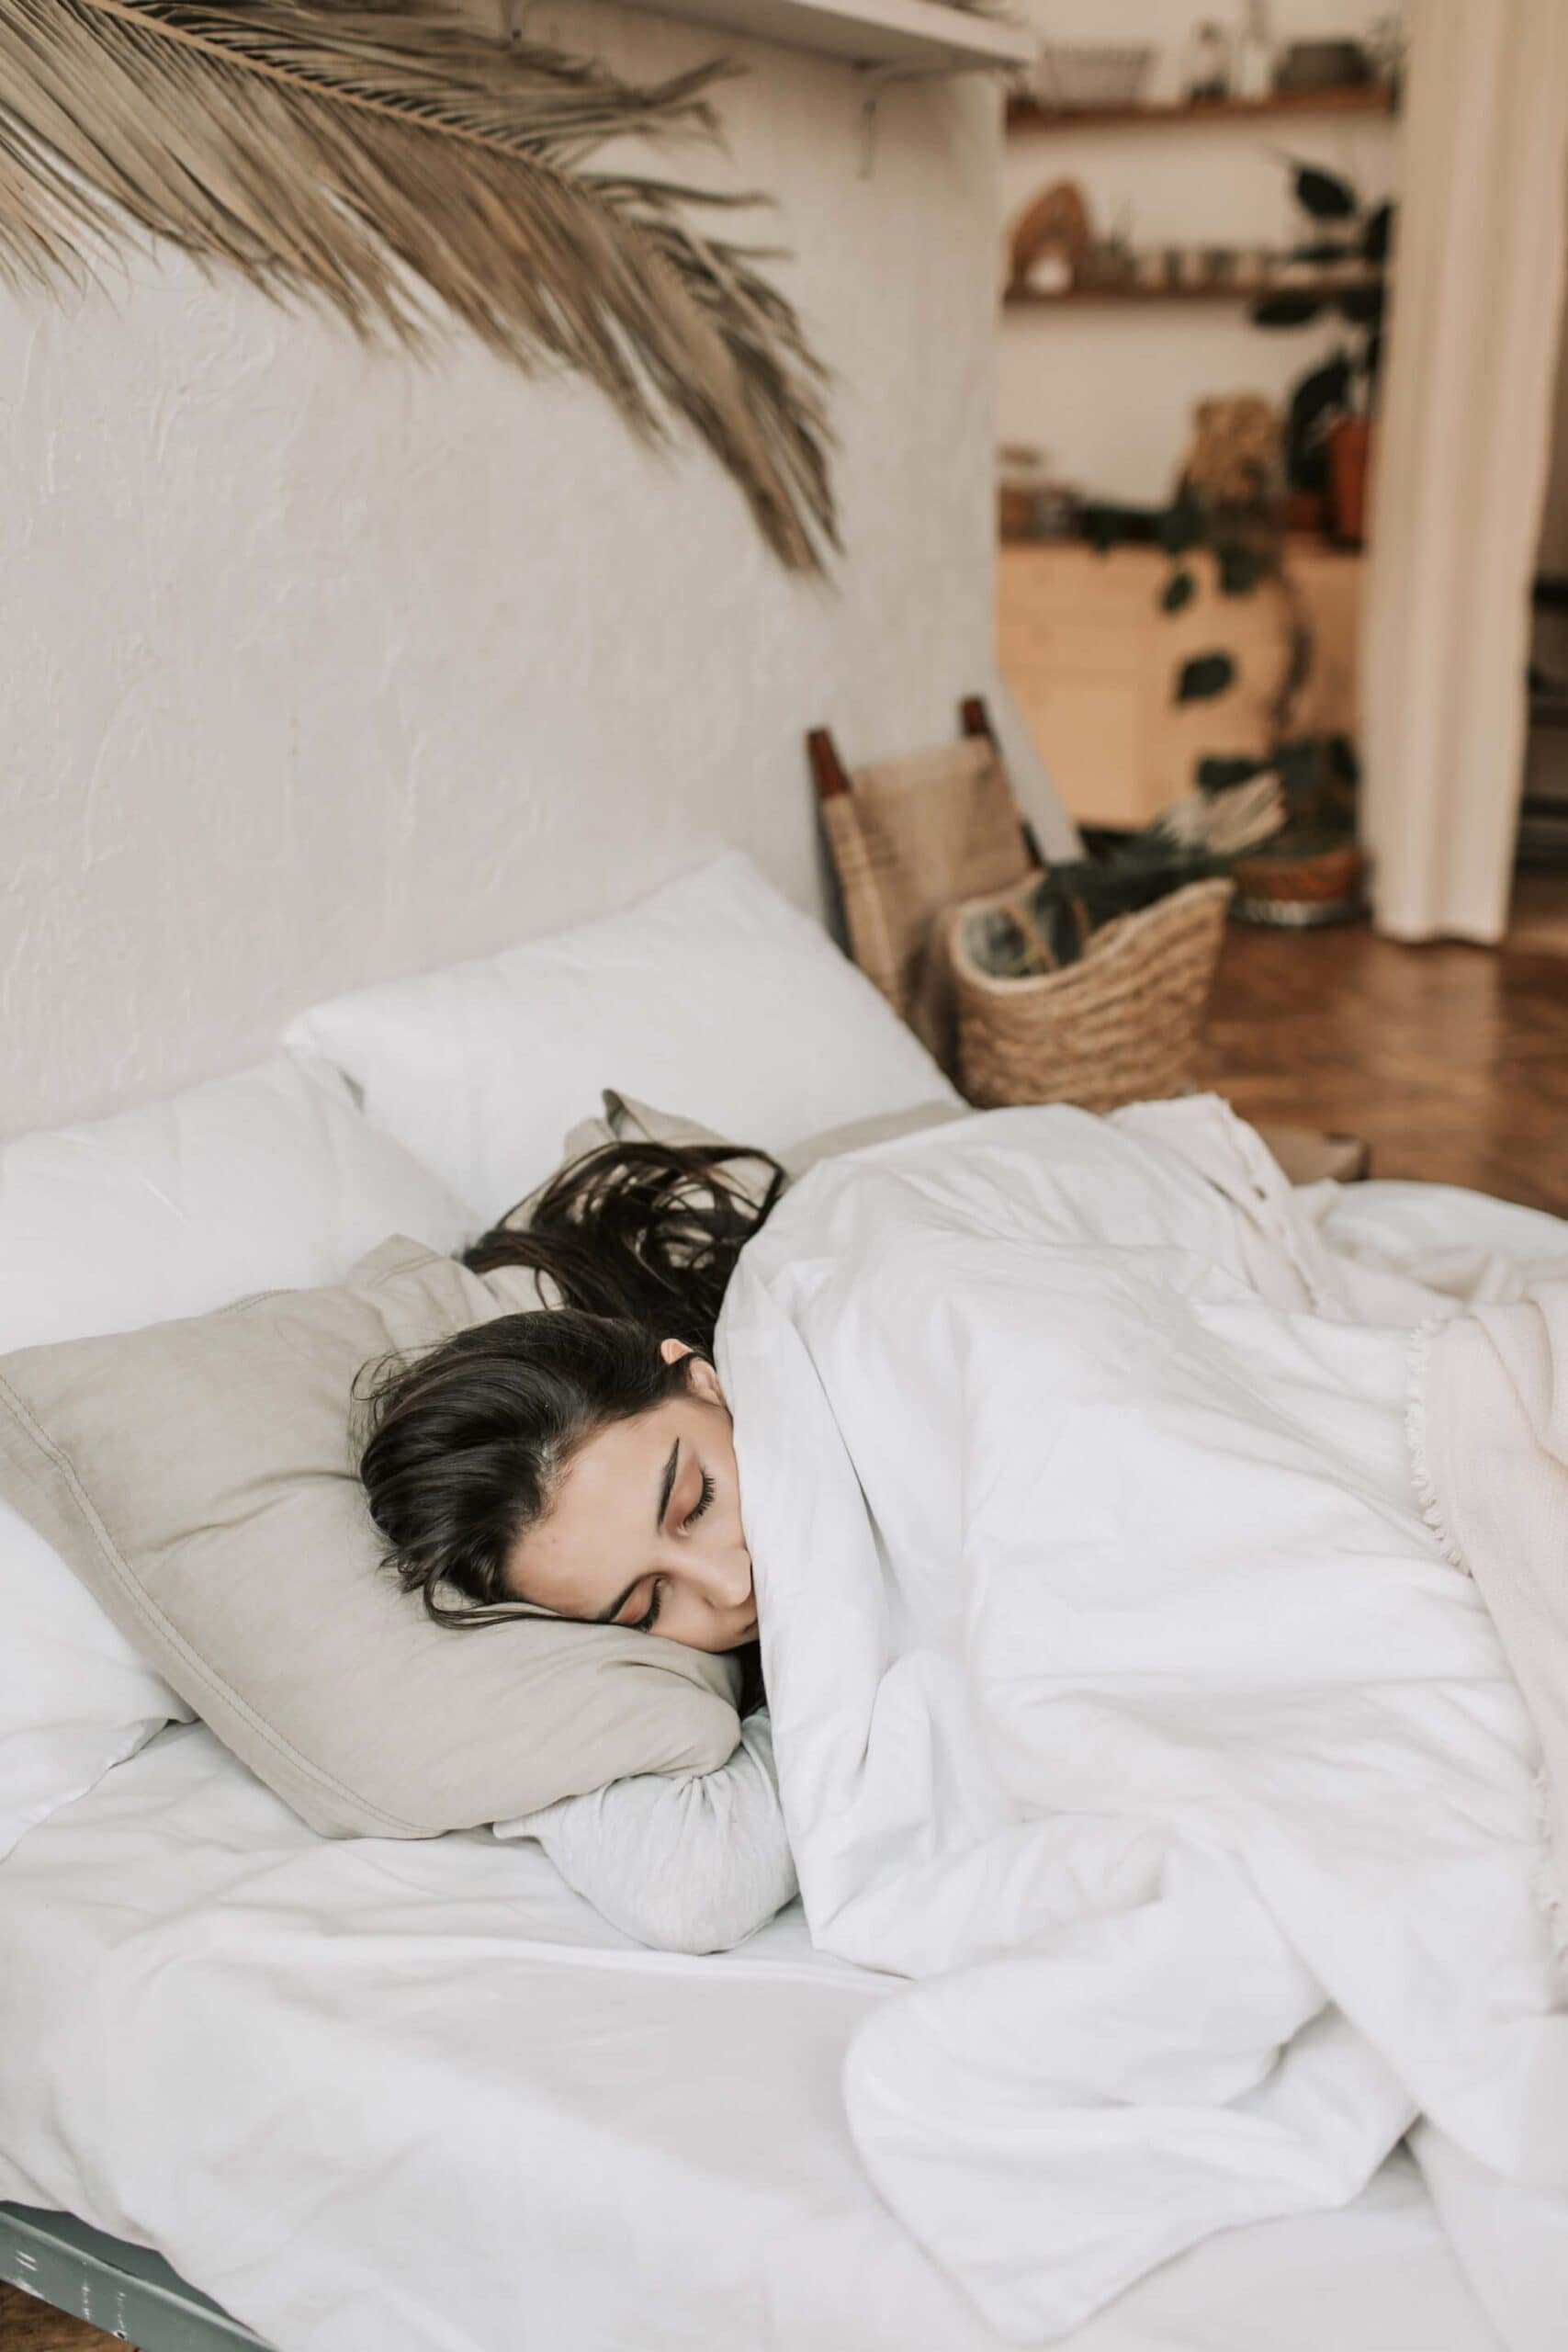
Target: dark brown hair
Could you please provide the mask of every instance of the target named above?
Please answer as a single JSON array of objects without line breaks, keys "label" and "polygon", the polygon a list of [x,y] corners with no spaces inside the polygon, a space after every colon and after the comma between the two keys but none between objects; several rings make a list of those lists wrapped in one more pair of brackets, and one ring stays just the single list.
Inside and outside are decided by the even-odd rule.
[{"label": "dark brown hair", "polygon": [[505,1564],[518,1536],[546,1515],[560,1476],[577,1450],[601,1427],[646,1412],[684,1385],[690,1359],[666,1364],[660,1343],[671,1337],[710,1359],[720,1306],[740,1250],[774,1207],[785,1178],[768,1156],[729,1146],[607,1145],[567,1167],[539,1193],[527,1224],[496,1226],[462,1255],[472,1270],[532,1269],[551,1305],[471,1326],[421,1355],[367,1365],[355,1385],[362,1420],[361,1478],[388,1566],[437,1623],[462,1628],[540,1613],[509,1599]]},{"label": "dark brown hair", "polygon": [[502,1267],[531,1268],[549,1281],[566,1307],[638,1324],[660,1339],[675,1338],[710,1359],[721,1304],[740,1250],[771,1213],[785,1182],[783,1168],[768,1155],[733,1145],[611,1143],[567,1165],[537,1195],[525,1226],[497,1225],[463,1253],[463,1262],[480,1273]]}]

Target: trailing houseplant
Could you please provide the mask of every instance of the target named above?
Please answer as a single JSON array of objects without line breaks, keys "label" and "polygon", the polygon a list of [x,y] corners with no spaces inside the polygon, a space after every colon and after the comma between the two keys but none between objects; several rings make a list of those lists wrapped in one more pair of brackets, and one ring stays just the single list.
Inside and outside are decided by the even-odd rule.
[{"label": "trailing houseplant", "polygon": [[1295,330],[1337,315],[1347,331],[1336,351],[1300,379],[1291,394],[1286,415],[1284,462],[1289,492],[1321,513],[1326,505],[1336,539],[1358,547],[1364,536],[1366,486],[1381,378],[1387,266],[1394,227],[1394,206],[1387,200],[1367,210],[1349,181],[1320,167],[1292,160],[1292,187],[1306,226],[1288,258],[1321,268],[1357,267],[1362,274],[1325,291],[1283,287],[1253,304],[1252,323],[1268,330]]},{"label": "trailing houseplant", "polygon": [[[1196,593],[1194,563],[1201,552],[1211,557],[1221,596],[1272,595],[1280,612],[1285,650],[1280,671],[1266,707],[1267,743],[1258,755],[1200,757],[1193,781],[1204,794],[1224,794],[1269,775],[1279,785],[1281,822],[1272,838],[1235,863],[1234,912],[1239,919],[1298,926],[1349,919],[1360,911],[1365,864],[1357,841],[1356,801],[1359,764],[1348,736],[1304,730],[1299,714],[1315,655],[1315,638],[1304,599],[1290,571],[1279,503],[1260,499],[1246,504],[1209,502],[1185,483],[1161,522],[1159,537],[1170,563],[1159,603],[1167,613],[1181,611]],[[1178,672],[1173,696],[1179,704],[1215,700],[1235,686],[1237,667],[1230,651],[1218,647],[1189,657]]]},{"label": "trailing houseplant", "polygon": [[[1086,535],[1100,551],[1129,539],[1157,543],[1168,562],[1157,600],[1168,615],[1182,612],[1197,594],[1199,560],[1210,561],[1222,597],[1269,594],[1279,607],[1285,647],[1280,674],[1266,708],[1266,743],[1256,756],[1201,756],[1193,780],[1199,791],[1214,797],[1272,776],[1279,789],[1281,821],[1271,840],[1235,861],[1233,912],[1246,920],[1296,926],[1348,919],[1361,911],[1365,862],[1357,839],[1358,759],[1349,737],[1305,729],[1300,712],[1316,653],[1310,614],[1286,558],[1292,499],[1334,500],[1337,535],[1353,543],[1360,537],[1368,447],[1380,381],[1387,262],[1394,220],[1391,203],[1365,210],[1348,181],[1309,164],[1292,162],[1292,191],[1309,227],[1291,258],[1321,268],[1353,265],[1362,274],[1327,291],[1282,287],[1253,306],[1256,324],[1289,330],[1337,314],[1348,331],[1337,349],[1293,387],[1283,421],[1277,458],[1205,476],[1189,469],[1168,507],[1151,516],[1101,505],[1086,511]],[[1186,656],[1175,676],[1173,699],[1183,705],[1218,700],[1236,684],[1235,658],[1222,643]],[[1245,400],[1218,405],[1239,412],[1263,404]]]},{"label": "trailing houseplant", "polygon": [[[1236,888],[1232,911],[1244,920],[1297,926],[1348,919],[1360,912],[1364,864],[1356,838],[1357,755],[1348,737],[1310,730],[1301,724],[1301,700],[1311,677],[1316,645],[1309,611],[1289,567],[1277,485],[1256,484],[1247,496],[1213,497],[1185,478],[1168,507],[1151,517],[1100,506],[1089,514],[1090,543],[1102,551],[1129,539],[1156,542],[1168,560],[1158,605],[1168,616],[1182,612],[1197,594],[1199,563],[1211,563],[1221,597],[1272,596],[1280,611],[1284,649],[1280,673],[1266,706],[1266,743],[1255,755],[1201,754],[1192,779],[1199,794],[1216,802],[1269,778],[1277,789],[1270,838],[1250,843],[1226,862]],[[1173,698],[1179,706],[1216,701],[1235,687],[1238,668],[1233,652],[1221,643],[1185,656],[1174,678]],[[1145,839],[1137,836],[1110,854],[1114,860]]]}]

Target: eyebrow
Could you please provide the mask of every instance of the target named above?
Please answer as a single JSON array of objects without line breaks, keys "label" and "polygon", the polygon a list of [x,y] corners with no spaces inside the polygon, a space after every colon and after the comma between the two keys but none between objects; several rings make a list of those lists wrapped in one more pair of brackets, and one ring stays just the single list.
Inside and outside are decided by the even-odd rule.
[{"label": "eyebrow", "polygon": [[[662,1528],[676,1477],[679,1457],[680,1441],[677,1436],[665,1463],[659,1495],[655,1530]],[[616,1618],[633,1593],[645,1579],[645,1573],[633,1579],[617,1598],[593,1622],[603,1624],[610,1623]]]}]

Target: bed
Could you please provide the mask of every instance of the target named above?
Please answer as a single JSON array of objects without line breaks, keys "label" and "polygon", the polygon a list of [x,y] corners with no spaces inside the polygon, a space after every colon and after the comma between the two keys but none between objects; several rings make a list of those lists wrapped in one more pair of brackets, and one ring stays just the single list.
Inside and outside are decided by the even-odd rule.
[{"label": "bed", "polygon": [[[6,2032],[0,2045],[1,2190],[17,2205],[61,2210],[221,2290],[239,2332],[156,2272],[159,2297],[128,2306],[123,2287],[101,2273],[86,2309],[100,2324],[133,2306],[141,2352],[248,2343],[334,2352],[438,2346],[469,2352],[741,2346],[800,2352],[995,2352],[998,2339],[877,2201],[839,2111],[838,2073],[851,2029],[888,1982],[812,1953],[796,1905],[729,1960],[657,1956],[619,1936],[564,1888],[542,1855],[472,1834],[419,1845],[318,1840],[196,1724],[170,1730],[28,1838],[6,1869],[0,1930]],[[1223,2235],[1146,2281],[1074,2339],[1081,2352],[1251,2351],[1495,2352],[1495,2338],[1461,2277],[1413,2165],[1402,2156],[1345,2212]],[[79,2310],[81,2267],[10,2232],[5,2275]]]},{"label": "bed", "polygon": [[[33,1816],[0,1865],[0,2276],[154,2352],[998,2352],[1004,2340],[879,2198],[846,2122],[841,2077],[852,2039],[905,1980],[813,1948],[798,1903],[731,1954],[698,1959],[652,1951],[619,1934],[568,1889],[540,1851],[471,1830],[423,1840],[319,1837],[196,1721],[167,1722]],[[686,901],[655,910],[634,954],[627,922],[484,967],[323,1009],[292,1040],[347,1074],[361,1114],[418,1163],[340,1198],[353,1148],[339,1106],[312,1211],[323,1282],[394,1222],[445,1248],[538,1179],[592,1088],[606,1078],[772,1148],[857,1114],[911,1114],[943,1081],[840,994],[844,968],[803,918],[776,916],[723,859],[702,921]],[[1461,2268],[1426,2179],[1403,2147],[1340,2209],[1221,2231],[1141,2280],[1070,2335],[1077,2352],[1496,2352],[1502,2339]],[[105,1263],[74,1304],[126,1327],[234,1294],[233,1231],[282,1251],[276,1164],[243,1161],[247,1117],[224,1107],[231,1158],[193,1148],[197,1114],[169,1114],[179,1175],[153,1186],[168,1214],[155,1248],[108,1233]],[[25,1233],[0,1182],[0,1265],[22,1297],[66,1168],[103,1175],[102,1144],[44,1159],[38,1224]],[[1500,2225],[1494,2242],[1512,2281],[1514,2345],[1552,2345],[1562,2309],[1546,2265]],[[1431,1254],[1419,1187],[1359,1213],[1359,1239],[1398,1292],[1402,1252]],[[458,1038],[484,1071],[531,1070],[483,1119],[457,1093]],[[1468,1236],[1480,1250],[1519,1238],[1508,1214],[1474,1204]],[[138,1142],[124,1198],[150,1190]],[[247,1260],[243,1281],[303,1277]],[[45,1322],[59,1304],[46,1283],[33,1302]],[[101,1230],[68,1200],[73,1232]]]}]

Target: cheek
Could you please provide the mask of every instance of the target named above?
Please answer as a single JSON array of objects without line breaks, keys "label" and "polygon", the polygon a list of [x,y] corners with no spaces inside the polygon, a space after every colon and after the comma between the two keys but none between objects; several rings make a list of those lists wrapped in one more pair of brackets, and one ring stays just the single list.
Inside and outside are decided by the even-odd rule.
[{"label": "cheek", "polygon": [[701,1629],[694,1620],[694,1613],[667,1593],[656,1622],[650,1630],[653,1637],[676,1643],[689,1648],[701,1647],[698,1636]]},{"label": "cheek", "polygon": [[728,1645],[716,1639],[711,1620],[705,1613],[692,1612],[689,1620],[683,1620],[678,1611],[666,1608],[652,1631],[656,1636],[676,1642],[687,1648],[716,1654]]},{"label": "cheek", "polygon": [[[706,1563],[693,1561],[694,1584],[689,1589],[682,1578],[668,1584],[653,1632],[690,1648],[707,1651],[723,1648],[724,1615],[717,1615],[702,1588],[709,1581]],[[721,1580],[716,1573],[712,1577],[712,1590],[716,1594]]]}]

